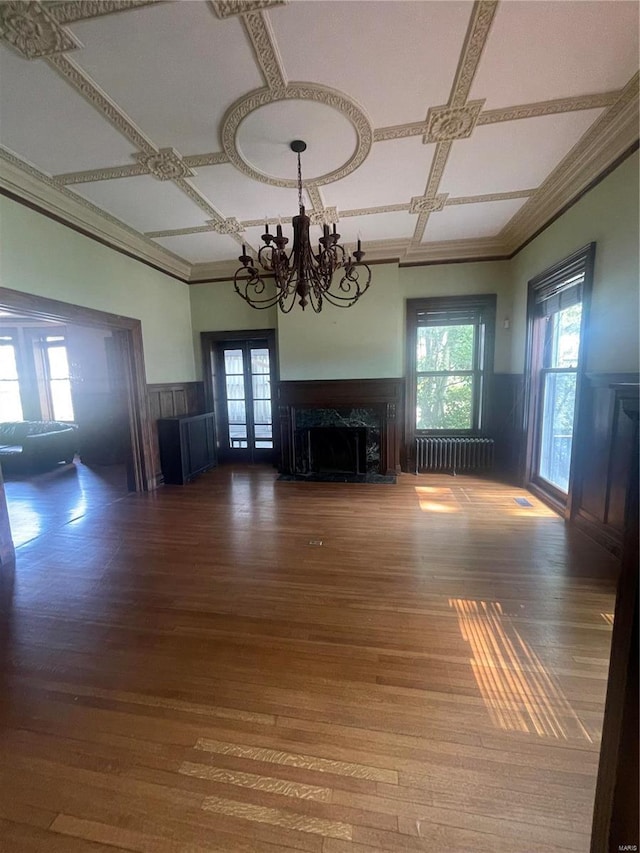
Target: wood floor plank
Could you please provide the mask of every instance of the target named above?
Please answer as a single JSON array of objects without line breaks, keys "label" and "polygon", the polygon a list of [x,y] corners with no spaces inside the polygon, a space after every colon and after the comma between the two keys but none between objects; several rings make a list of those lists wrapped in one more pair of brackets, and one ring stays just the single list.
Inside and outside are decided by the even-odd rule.
[{"label": "wood floor plank", "polygon": [[[268,467],[217,468],[184,487],[164,488],[153,494],[119,494],[112,480],[77,466],[87,508],[69,521],[65,513],[74,500],[68,478],[30,511],[41,513],[39,533],[22,510],[16,568],[11,584],[0,584],[0,617],[8,627],[0,644],[0,850],[10,853],[86,853],[125,850],[141,853],[412,853],[506,853],[586,853],[598,758],[617,568],[615,561],[526,492],[484,478],[401,475],[396,486],[280,483]],[[11,482],[15,500],[36,500],[36,490]],[[532,503],[526,512],[514,500],[523,495]]]}]

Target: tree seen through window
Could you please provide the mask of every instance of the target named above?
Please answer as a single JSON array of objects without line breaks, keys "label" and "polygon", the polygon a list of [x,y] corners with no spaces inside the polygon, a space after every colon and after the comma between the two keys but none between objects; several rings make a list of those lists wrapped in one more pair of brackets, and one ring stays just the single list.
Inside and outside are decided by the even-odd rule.
[{"label": "tree seen through window", "polygon": [[462,325],[438,325],[418,327],[416,359],[417,376],[416,413],[416,429],[435,429],[467,430],[472,428],[473,388],[473,375],[476,326],[468,324]]}]

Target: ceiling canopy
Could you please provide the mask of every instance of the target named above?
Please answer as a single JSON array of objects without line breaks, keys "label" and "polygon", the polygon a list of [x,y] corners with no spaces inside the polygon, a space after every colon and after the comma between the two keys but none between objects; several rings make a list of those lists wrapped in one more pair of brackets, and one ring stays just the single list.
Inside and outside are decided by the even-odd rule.
[{"label": "ceiling canopy", "polygon": [[638,2],[597,2],[385,0],[194,0],[190,2],[149,2],[145,0],[64,0],[60,2],[1,2],[0,7],[0,186],[188,281],[227,275],[236,269],[243,242],[255,253],[266,222],[288,228],[297,209],[296,162],[288,144],[299,137],[308,143],[303,158],[305,203],[318,237],[324,224],[336,224],[345,244],[353,246],[360,235],[369,259],[399,258],[402,263],[499,256],[512,253],[633,145],[638,136]]}]

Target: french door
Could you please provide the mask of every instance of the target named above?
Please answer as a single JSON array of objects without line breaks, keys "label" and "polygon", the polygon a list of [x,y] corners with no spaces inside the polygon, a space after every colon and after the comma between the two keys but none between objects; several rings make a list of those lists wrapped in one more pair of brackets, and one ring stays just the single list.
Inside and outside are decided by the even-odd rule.
[{"label": "french door", "polygon": [[273,463],[275,459],[272,394],[275,382],[273,341],[268,338],[257,338],[219,340],[214,343],[212,351],[212,366],[214,375],[216,420],[218,431],[218,453],[220,462]]}]

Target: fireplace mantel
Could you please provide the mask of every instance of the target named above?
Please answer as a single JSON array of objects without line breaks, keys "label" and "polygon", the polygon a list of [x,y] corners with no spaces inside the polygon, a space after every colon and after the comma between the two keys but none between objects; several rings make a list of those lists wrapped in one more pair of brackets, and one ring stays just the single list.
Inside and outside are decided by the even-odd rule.
[{"label": "fireplace mantel", "polygon": [[400,458],[401,432],[404,422],[404,379],[351,379],[347,380],[281,381],[278,385],[277,397],[280,426],[281,454],[281,473],[295,474],[295,453],[296,411],[312,409],[369,409],[376,412],[380,421],[380,474],[400,474]]}]

